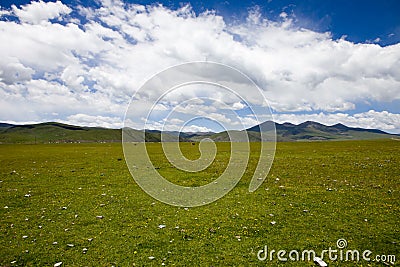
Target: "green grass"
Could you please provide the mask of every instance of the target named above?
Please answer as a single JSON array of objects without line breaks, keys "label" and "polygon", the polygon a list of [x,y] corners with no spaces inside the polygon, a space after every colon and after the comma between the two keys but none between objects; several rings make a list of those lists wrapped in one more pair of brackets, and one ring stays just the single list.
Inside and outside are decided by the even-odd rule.
[{"label": "green grass", "polygon": [[[253,154],[246,174],[235,188],[223,198],[209,205],[186,209],[169,206],[153,199],[141,190],[130,175],[123,158],[121,144],[0,145],[0,266],[51,266],[60,261],[66,266],[159,266],[163,263],[167,266],[316,266],[311,262],[296,262],[258,261],[256,253],[266,245],[271,249],[301,250],[312,249],[318,252],[329,247],[336,248],[336,240],[343,237],[347,240],[349,249],[370,250],[375,254],[393,254],[400,258],[399,238],[400,198],[400,142],[392,140],[369,141],[278,143],[274,164],[264,184],[254,193],[247,192],[252,172],[257,162],[257,153]],[[229,143],[218,143],[218,160],[202,175],[183,176],[182,172],[174,172],[160,153],[159,144],[149,144],[149,150],[160,172],[174,181],[185,185],[204,184],[220,173],[229,155]],[[385,266],[375,262],[332,262],[328,260],[329,266]],[[199,152],[189,143],[182,143],[184,154],[195,159]],[[166,224],[165,228],[159,229],[159,224]],[[255,151],[259,144],[253,143]],[[101,220],[95,216],[105,216]]]}]

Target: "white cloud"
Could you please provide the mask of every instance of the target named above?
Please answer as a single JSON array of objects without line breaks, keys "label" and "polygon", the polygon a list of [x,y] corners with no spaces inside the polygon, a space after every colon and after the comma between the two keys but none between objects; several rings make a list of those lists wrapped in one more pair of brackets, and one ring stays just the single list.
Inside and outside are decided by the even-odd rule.
[{"label": "white cloud", "polygon": [[240,110],[246,107],[247,106],[240,102],[235,102],[232,106],[232,108],[236,110]]},{"label": "white cloud", "polygon": [[67,120],[62,122],[70,123],[74,125],[83,126],[99,127],[110,128],[121,128],[124,126],[120,117],[114,117],[96,116],[92,116],[84,114],[75,114],[67,117]]},{"label": "white cloud", "polygon": [[11,58],[7,59],[5,57],[5,60],[0,62],[0,81],[3,82],[8,85],[12,85],[12,84],[30,80],[32,76],[35,72],[32,68],[28,67],[27,67],[22,64],[15,58]]},{"label": "white cloud", "polygon": [[72,11],[68,6],[64,5],[61,1],[53,2],[34,1],[29,4],[21,7],[22,8],[17,8],[14,4],[12,7],[13,12],[19,19],[22,22],[37,24],[50,19],[59,18],[61,15],[68,14]]},{"label": "white cloud", "polygon": [[[262,17],[257,8],[251,11],[246,21],[230,25],[225,23],[224,18],[213,12],[195,14],[188,5],[175,11],[158,5],[146,6],[127,4],[118,1],[104,0],[99,8],[69,7],[59,2],[33,2],[20,8],[14,7],[10,10],[1,10],[0,15],[15,15],[20,21],[0,20],[0,113],[0,121],[41,121],[54,119],[57,113],[58,119],[77,123],[84,122],[94,124],[82,115],[87,115],[100,125],[119,125],[115,118],[122,118],[130,97],[146,80],[165,68],[183,62],[205,60],[220,62],[237,68],[252,78],[261,88],[276,112],[310,112],[327,116],[313,115],[315,119],[332,121],[346,117],[347,122],[364,126],[373,124],[382,129],[400,131],[396,123],[389,120],[398,114],[381,112],[361,116],[352,116],[345,114],[350,110],[356,113],[359,103],[382,103],[400,100],[400,44],[383,47],[376,44],[356,44],[343,39],[333,40],[330,33],[321,33],[297,28],[284,12],[280,15],[283,21],[274,22]],[[220,105],[208,106],[203,103],[192,103],[177,110],[186,114],[206,115],[227,123],[233,123],[232,119],[222,114]],[[244,104],[224,91],[215,88],[209,91],[203,90],[203,94],[231,105],[233,109],[241,110]],[[245,88],[238,91],[246,96],[246,100],[256,104],[260,100],[257,94]],[[159,88],[153,88],[137,98],[158,99]],[[282,115],[278,118],[294,121],[309,115]],[[148,114],[141,114],[141,107],[148,105],[139,101],[134,115],[138,119]],[[72,9],[77,10],[84,19],[72,17]],[[195,90],[188,90],[187,95],[196,97]],[[171,99],[169,103],[180,102],[179,98]],[[114,122],[101,118],[113,118]],[[79,25],[80,21],[87,21]]]},{"label": "white cloud", "polygon": [[186,126],[180,131],[185,132],[213,132],[213,130],[209,128],[203,126],[191,125],[190,126]]},{"label": "white cloud", "polygon": [[284,19],[287,18],[288,14],[285,12],[281,12],[279,15],[279,17],[284,18]]}]

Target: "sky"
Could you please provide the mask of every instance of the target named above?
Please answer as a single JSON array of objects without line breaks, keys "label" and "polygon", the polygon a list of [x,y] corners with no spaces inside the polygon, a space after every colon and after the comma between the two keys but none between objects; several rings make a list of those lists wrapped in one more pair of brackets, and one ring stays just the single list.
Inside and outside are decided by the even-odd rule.
[{"label": "sky", "polygon": [[[310,1],[269,0],[261,1],[198,1],[186,2],[164,1],[62,1],[52,2],[19,0],[0,2],[0,121],[19,124],[55,121],[77,125],[122,128],[126,110],[131,102],[129,119],[131,127],[142,128],[145,121],[148,128],[157,129],[168,123],[168,130],[179,130],[187,122],[185,131],[219,131],[221,123],[225,128],[234,129],[239,127],[228,113],[232,110],[241,118],[242,127],[250,127],[260,121],[247,111],[249,106],[256,106],[259,120],[267,119],[271,109],[274,121],[298,123],[311,120],[329,125],[342,123],[348,126],[379,129],[392,133],[400,133],[400,28],[400,1],[348,1],[340,0]],[[241,92],[248,101],[230,96],[222,88],[183,87],[161,100],[159,88],[148,87],[144,93],[141,89],[147,80],[170,67],[193,61],[210,61],[233,67],[253,80],[269,103],[270,109],[258,103],[253,91]],[[145,103],[158,103],[152,117],[147,117]],[[166,119],[173,109],[175,117]]]}]

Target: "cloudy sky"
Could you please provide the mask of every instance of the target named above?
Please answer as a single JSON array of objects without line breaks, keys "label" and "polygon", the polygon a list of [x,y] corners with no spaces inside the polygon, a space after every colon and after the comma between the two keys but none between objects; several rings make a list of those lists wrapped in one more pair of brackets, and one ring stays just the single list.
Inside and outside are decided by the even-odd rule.
[{"label": "cloudy sky", "polygon": [[[394,133],[400,133],[400,15],[400,1],[310,1],[227,1],[223,2],[195,1],[184,4],[178,2],[122,1],[105,0],[83,2],[79,1],[33,2],[20,0],[0,3],[0,122],[25,123],[55,121],[78,125],[112,127],[122,127],[125,113],[132,97],[140,104],[143,99],[158,101],[157,88],[147,88],[145,93],[135,95],[148,79],[169,67],[192,61],[207,61],[225,64],[243,72],[257,84],[268,101],[275,121],[297,123],[312,120],[331,125],[339,122],[351,126],[380,129]],[[226,96],[223,90],[188,87],[180,89],[180,96],[185,95],[185,101],[177,101],[176,93],[164,99],[164,107],[182,115],[168,121],[173,126],[181,125],[189,113],[192,117],[201,116],[216,121],[232,122],[224,113],[229,105],[246,120],[246,127],[254,123],[250,115],[239,111],[246,108],[246,102]],[[200,120],[191,123],[191,130],[220,130],[215,125]],[[138,104],[130,115],[138,127],[147,119]],[[155,116],[149,125],[156,128],[166,120]],[[193,100],[195,90],[202,91],[202,100]]]}]

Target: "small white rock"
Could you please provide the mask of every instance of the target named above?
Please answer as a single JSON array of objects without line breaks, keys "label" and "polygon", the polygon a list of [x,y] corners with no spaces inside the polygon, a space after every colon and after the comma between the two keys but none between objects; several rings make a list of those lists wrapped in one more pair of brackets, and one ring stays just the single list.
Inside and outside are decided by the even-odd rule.
[{"label": "small white rock", "polygon": [[68,247],[74,247],[74,244],[67,244]]},{"label": "small white rock", "polygon": [[54,264],[54,267],[58,267],[62,265],[63,262],[58,262]]},{"label": "small white rock", "polygon": [[65,206],[61,208],[63,209],[61,210],[67,210],[67,207]]},{"label": "small white rock", "polygon": [[86,239],[90,242],[94,239],[92,238],[91,238]]},{"label": "small white rock", "polygon": [[24,197],[31,197],[31,194],[25,194]]},{"label": "small white rock", "polygon": [[165,226],[167,225],[161,224],[157,227],[160,229],[167,227]]},{"label": "small white rock", "polygon": [[5,209],[8,209],[8,206],[4,206]]},{"label": "small white rock", "polygon": [[276,223],[276,221],[274,221],[270,222],[271,225],[275,225]]},{"label": "small white rock", "polygon": [[154,258],[156,257],[152,256],[147,257],[151,260],[156,259]]},{"label": "small white rock", "polygon": [[55,241],[51,244],[56,245],[59,243],[56,241]]},{"label": "small white rock", "polygon": [[23,238],[24,239],[28,238],[29,237],[25,235],[21,237]]},{"label": "small white rock", "polygon": [[14,261],[11,261],[11,264],[15,264],[16,263],[15,259]]},{"label": "small white rock", "polygon": [[84,253],[82,254],[87,254],[85,253],[89,250],[87,248],[83,248],[82,252]]},{"label": "small white rock", "polygon": [[100,215],[95,217],[98,219],[103,219],[105,217]]}]

